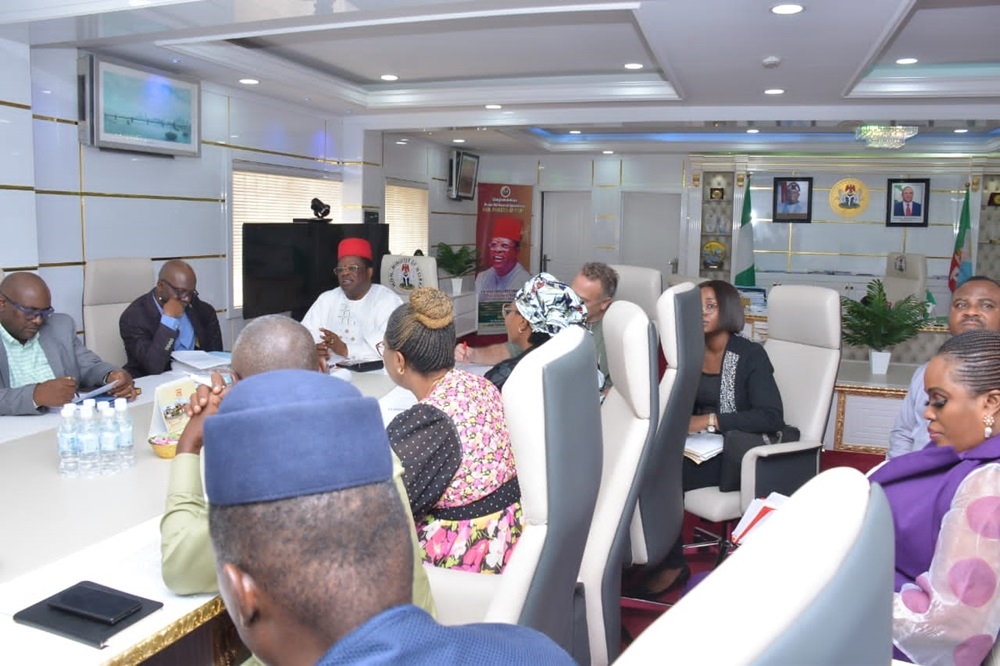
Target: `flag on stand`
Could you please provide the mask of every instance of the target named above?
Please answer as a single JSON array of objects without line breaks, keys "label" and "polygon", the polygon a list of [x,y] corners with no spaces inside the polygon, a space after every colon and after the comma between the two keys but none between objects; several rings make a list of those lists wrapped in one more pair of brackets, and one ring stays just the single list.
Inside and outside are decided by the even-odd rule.
[{"label": "flag on stand", "polygon": [[959,225],[950,266],[948,281],[950,291],[954,291],[972,275],[971,256],[972,258],[971,243],[970,194],[967,187],[961,213]]},{"label": "flag on stand", "polygon": [[740,226],[737,237],[735,260],[735,267],[736,271],[734,283],[737,286],[755,286],[754,244],[752,223],[751,204],[750,175],[747,175]]}]

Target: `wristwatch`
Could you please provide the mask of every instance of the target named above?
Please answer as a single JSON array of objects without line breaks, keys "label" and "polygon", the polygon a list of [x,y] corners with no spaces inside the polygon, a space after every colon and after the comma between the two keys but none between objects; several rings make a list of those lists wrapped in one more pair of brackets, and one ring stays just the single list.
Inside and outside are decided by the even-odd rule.
[{"label": "wristwatch", "polygon": [[707,431],[710,433],[717,433],[717,423],[715,413],[708,414],[708,420]]}]

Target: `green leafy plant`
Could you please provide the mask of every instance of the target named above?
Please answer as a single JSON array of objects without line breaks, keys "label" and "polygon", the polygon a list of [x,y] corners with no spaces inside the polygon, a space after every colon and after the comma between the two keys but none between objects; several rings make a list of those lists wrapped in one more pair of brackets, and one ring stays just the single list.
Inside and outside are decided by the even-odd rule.
[{"label": "green leafy plant", "polygon": [[477,265],[477,252],[473,247],[466,245],[459,246],[458,251],[451,246],[441,241],[436,247],[436,258],[438,267],[450,275],[456,277],[468,274],[474,271]]},{"label": "green leafy plant", "polygon": [[848,344],[860,347],[867,347],[876,351],[883,351],[915,336],[927,319],[927,310],[925,302],[912,295],[894,303],[887,300],[882,280],[874,280],[868,284],[866,297],[861,302],[842,297],[843,310],[842,319],[843,339]]}]

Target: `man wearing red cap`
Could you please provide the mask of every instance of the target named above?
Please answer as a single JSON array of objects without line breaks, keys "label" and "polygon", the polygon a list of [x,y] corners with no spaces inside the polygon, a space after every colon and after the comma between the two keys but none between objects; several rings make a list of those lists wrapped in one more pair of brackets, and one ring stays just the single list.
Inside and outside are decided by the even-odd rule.
[{"label": "man wearing red cap", "polygon": [[522,236],[521,221],[515,218],[499,218],[494,225],[492,235],[488,248],[488,255],[491,267],[479,274],[476,280],[476,289],[478,293],[494,291],[516,291],[531,277],[530,273],[518,263],[519,248]]},{"label": "man wearing red cap", "polygon": [[357,238],[346,238],[338,245],[338,264],[335,270],[340,286],[321,294],[301,322],[313,335],[321,354],[327,357],[331,354],[353,360],[378,360],[380,356],[375,347],[383,338],[389,316],[402,302],[398,295],[388,288],[372,283],[372,250],[368,240]]}]

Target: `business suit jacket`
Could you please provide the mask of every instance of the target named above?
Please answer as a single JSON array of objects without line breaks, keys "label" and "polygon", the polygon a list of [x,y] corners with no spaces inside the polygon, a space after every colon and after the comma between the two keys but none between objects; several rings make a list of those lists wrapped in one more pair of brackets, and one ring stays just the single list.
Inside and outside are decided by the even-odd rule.
[{"label": "business suit jacket", "polygon": [[[905,216],[905,205],[903,201],[894,202],[893,216]],[[911,216],[913,217],[920,216],[922,207],[920,203],[913,201],[915,202],[911,202]]]},{"label": "business suit jacket", "polygon": [[[81,387],[100,387],[105,376],[118,368],[103,361],[79,341],[73,319],[68,315],[56,312],[46,320],[38,331],[40,343],[55,377],[73,376]],[[34,407],[33,394],[36,383],[16,388],[10,388],[10,370],[5,348],[0,343],[0,415],[30,415],[40,413],[40,408]]]},{"label": "business suit jacket", "polygon": [[[161,324],[161,314],[154,301],[155,297],[152,290],[133,301],[123,312],[119,321],[120,334],[124,342],[127,358],[125,369],[135,378],[164,372],[170,369],[171,354],[180,332]],[[195,297],[186,311],[195,332],[196,348],[206,351],[221,351],[223,347],[221,331],[214,307]]]}]

